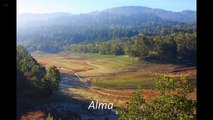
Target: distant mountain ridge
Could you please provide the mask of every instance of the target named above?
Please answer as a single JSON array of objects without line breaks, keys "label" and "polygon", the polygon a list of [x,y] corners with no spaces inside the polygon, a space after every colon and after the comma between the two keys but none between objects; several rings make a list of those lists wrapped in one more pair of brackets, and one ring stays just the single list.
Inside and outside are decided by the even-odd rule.
[{"label": "distant mountain ridge", "polygon": [[[24,21],[24,19],[27,21],[31,22],[32,21],[46,20],[52,18],[54,18],[62,16],[70,16],[87,15],[98,15],[106,13],[114,15],[130,15],[143,13],[144,14],[154,14],[162,18],[167,19],[176,20],[177,18],[181,20],[184,20],[179,18],[183,18],[186,19],[191,22],[195,22],[196,15],[196,11],[188,10],[184,10],[181,12],[174,12],[168,11],[161,9],[153,9],[148,7],[136,6],[123,6],[125,7],[121,7],[109,8],[102,11],[97,11],[88,13],[80,14],[62,13],[64,12],[58,13],[52,13],[40,14],[24,13],[19,15],[20,21]],[[185,18],[186,17],[188,18]]]},{"label": "distant mountain ridge", "polygon": [[[181,12],[176,12],[168,11],[161,9],[153,9],[148,7],[134,6],[123,6],[125,7],[121,7],[113,8],[105,10],[105,12],[113,14],[137,14],[141,13],[150,14],[154,14],[162,18],[174,20],[181,17],[187,17],[187,19],[192,20],[196,16],[196,12],[191,10],[185,10]],[[188,16],[182,16],[184,15],[190,15]]]},{"label": "distant mountain ridge", "polygon": [[49,14],[20,14],[18,17],[18,34],[17,43],[25,46],[30,51],[34,51],[39,50],[47,52],[50,51],[58,51],[62,50],[64,46],[71,44],[78,44],[91,43],[110,40],[113,39],[124,39],[132,37],[141,33],[150,36],[159,34],[159,31],[163,29],[170,29],[176,26],[176,27],[188,25],[196,25],[196,11],[187,10],[180,12],[173,12],[160,9],[154,9],[146,7],[136,6],[125,6],[123,7],[119,7],[106,9],[102,11],[97,11],[84,14],[57,13]]}]

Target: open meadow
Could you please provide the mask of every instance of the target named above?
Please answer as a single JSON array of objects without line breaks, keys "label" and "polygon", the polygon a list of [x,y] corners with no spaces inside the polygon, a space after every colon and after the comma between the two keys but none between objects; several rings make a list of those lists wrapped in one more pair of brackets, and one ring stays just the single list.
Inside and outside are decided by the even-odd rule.
[{"label": "open meadow", "polygon": [[[154,84],[153,78],[155,78],[164,75],[168,76],[173,77],[187,76],[194,87],[196,86],[196,67],[192,66],[177,65],[171,64],[161,64],[153,63],[149,62],[139,61],[137,59],[126,56],[119,56],[107,55],[93,54],[73,53],[43,54],[32,54],[35,59],[40,63],[47,67],[53,65],[59,68],[60,72],[64,74],[72,76],[78,74],[81,79],[85,82],[89,83],[91,85],[88,87],[68,87],[62,91],[67,94],[78,99],[97,100],[105,102],[113,102],[117,106],[123,106],[125,102],[131,98],[131,94],[132,90],[138,87],[138,85],[142,86],[145,89],[143,94],[144,94],[146,100],[149,101],[158,96],[158,92],[152,89]],[[196,88],[195,91],[187,96],[190,98],[196,99]]]}]

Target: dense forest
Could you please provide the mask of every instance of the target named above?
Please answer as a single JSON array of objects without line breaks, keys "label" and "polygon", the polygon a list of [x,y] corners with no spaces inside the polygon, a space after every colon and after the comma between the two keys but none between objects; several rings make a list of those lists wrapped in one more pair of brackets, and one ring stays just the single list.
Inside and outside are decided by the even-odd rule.
[{"label": "dense forest", "polygon": [[143,34],[148,37],[157,36],[168,36],[175,33],[179,33],[179,32],[192,34],[192,33],[196,32],[196,15],[195,11],[172,12],[159,9],[155,9],[144,7],[128,6],[126,7],[121,7],[108,9],[101,11],[93,12],[85,14],[81,14],[75,15],[67,13],[45,14],[22,14],[18,16],[18,34],[17,43],[25,46],[28,51],[33,52],[38,50],[45,52],[58,52],[63,51],[65,47],[71,44],[79,44],[83,45],[90,44],[102,44],[102,42],[111,41],[117,39],[124,41],[128,41],[138,35]]},{"label": "dense forest", "polygon": [[47,97],[58,90],[59,86],[60,78],[60,73],[56,67],[52,66],[47,69],[42,65],[37,62],[25,49],[23,46],[17,46],[17,94],[18,98],[17,101],[19,102],[23,102],[23,98],[25,98],[25,100],[28,98],[32,99],[42,97]]}]

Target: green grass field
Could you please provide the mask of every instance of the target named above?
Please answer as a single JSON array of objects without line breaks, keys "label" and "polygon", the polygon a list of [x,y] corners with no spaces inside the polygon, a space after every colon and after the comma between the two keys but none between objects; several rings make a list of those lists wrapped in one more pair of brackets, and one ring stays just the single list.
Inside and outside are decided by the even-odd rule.
[{"label": "green grass field", "polygon": [[125,80],[119,79],[109,80],[105,79],[107,80],[102,80],[94,83],[93,85],[96,86],[103,88],[112,89],[134,89],[138,87],[139,86],[143,86],[141,87],[148,89],[146,88],[151,88],[153,85],[153,80],[152,80],[149,78],[145,79],[147,78],[139,78],[137,79],[133,79]]}]

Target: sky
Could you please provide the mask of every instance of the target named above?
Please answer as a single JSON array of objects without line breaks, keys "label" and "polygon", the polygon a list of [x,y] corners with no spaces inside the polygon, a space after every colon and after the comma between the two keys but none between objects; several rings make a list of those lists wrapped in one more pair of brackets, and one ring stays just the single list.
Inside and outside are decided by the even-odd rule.
[{"label": "sky", "polygon": [[66,12],[76,14],[92,12],[93,11],[98,11],[103,10],[108,8],[124,6],[144,6],[152,8],[157,8],[175,12],[179,12],[185,10],[196,10],[196,0],[17,0],[17,12],[18,14],[25,13],[47,13]]}]

